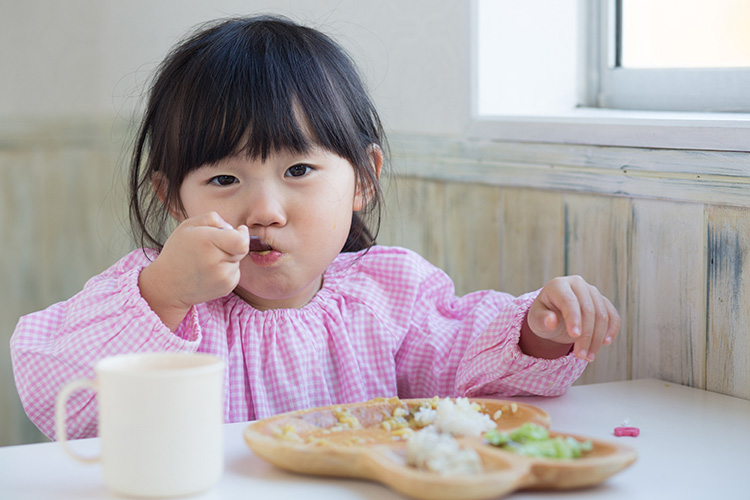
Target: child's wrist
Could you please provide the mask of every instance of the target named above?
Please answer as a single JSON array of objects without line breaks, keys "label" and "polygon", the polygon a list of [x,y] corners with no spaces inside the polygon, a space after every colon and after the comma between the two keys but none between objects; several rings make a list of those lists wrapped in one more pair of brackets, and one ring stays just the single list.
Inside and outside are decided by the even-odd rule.
[{"label": "child's wrist", "polygon": [[522,324],[519,339],[519,347],[524,354],[535,357],[545,359],[554,359],[568,355],[573,348],[573,344],[561,343],[546,339],[535,334],[529,325],[526,314]]},{"label": "child's wrist", "polygon": [[182,321],[188,313],[191,306],[183,303],[178,300],[169,300],[170,296],[169,290],[161,290],[165,280],[160,279],[158,275],[158,270],[153,263],[141,271],[138,281],[138,285],[141,295],[154,312],[171,331],[176,331]]}]

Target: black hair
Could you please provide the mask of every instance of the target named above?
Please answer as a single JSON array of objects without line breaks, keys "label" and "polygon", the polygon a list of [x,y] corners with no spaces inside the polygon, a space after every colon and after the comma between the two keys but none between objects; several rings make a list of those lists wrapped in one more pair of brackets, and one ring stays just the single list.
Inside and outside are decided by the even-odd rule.
[{"label": "black hair", "polygon": [[[370,195],[368,206],[360,212],[353,212],[351,229],[342,251],[358,251],[374,245],[380,223],[382,192],[372,161],[372,145],[386,152],[385,137],[381,121],[350,56],[326,34],[280,17],[261,16],[221,20],[204,25],[174,48],[157,70],[137,134],[131,161],[130,186],[130,205],[131,223],[141,246],[161,248],[168,234],[169,212],[166,207],[183,207],[178,190],[187,174],[205,164],[211,164],[241,152],[252,158],[265,160],[269,154],[281,151],[304,153],[316,145],[349,161],[354,168],[357,185]],[[157,172],[167,180],[163,200],[154,195],[153,180]]]}]

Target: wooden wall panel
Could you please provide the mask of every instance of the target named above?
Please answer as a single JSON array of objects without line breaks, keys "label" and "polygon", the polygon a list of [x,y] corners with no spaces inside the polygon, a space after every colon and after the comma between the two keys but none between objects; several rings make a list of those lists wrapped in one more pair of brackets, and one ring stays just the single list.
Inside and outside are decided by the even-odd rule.
[{"label": "wooden wall panel", "polygon": [[445,186],[445,230],[443,234],[445,253],[445,271],[453,278],[458,296],[471,292],[489,289],[502,290],[500,279],[500,267],[501,243],[499,235],[502,206],[501,188],[476,184],[450,183]]},{"label": "wooden wall panel", "polygon": [[750,399],[750,208],[710,207],[708,213],[708,301],[707,372],[706,389],[743,398]]},{"label": "wooden wall panel", "polygon": [[438,267],[444,268],[443,234],[444,230],[444,182],[405,177],[389,180],[386,190],[385,211],[378,243],[386,245],[398,245],[414,250]]},{"label": "wooden wall panel", "polygon": [[403,177],[397,178],[393,177],[383,181],[384,195],[384,202],[380,230],[377,240],[379,244],[388,245],[399,245],[414,249],[422,249],[422,225],[415,225],[421,216],[420,208],[424,205],[420,188],[424,181],[415,178]]},{"label": "wooden wall panel", "polygon": [[119,179],[122,174],[117,164],[120,151],[90,147],[61,147],[57,144],[43,147],[22,149],[0,149],[0,168],[4,181],[0,185],[0,234],[4,235],[0,274],[2,278],[0,317],[0,420],[0,446],[41,440],[43,436],[26,417],[16,391],[10,362],[9,341],[20,316],[45,308],[78,292],[87,280],[113,263],[133,247],[128,232],[124,185]]},{"label": "wooden wall panel", "polygon": [[442,181],[422,181],[425,204],[421,221],[415,221],[415,225],[423,225],[423,256],[437,267],[445,270],[447,258],[447,250],[445,243],[448,230],[446,226],[446,213],[449,208],[446,204],[446,183]]},{"label": "wooden wall panel", "polygon": [[536,290],[542,287],[551,279],[564,274],[565,264],[564,206],[562,193],[558,192],[528,189],[504,189],[501,237],[503,251],[500,256],[501,268],[501,277],[500,286],[503,291],[517,295]]},{"label": "wooden wall panel", "polygon": [[404,246],[419,253],[431,262],[447,272],[454,280],[459,295],[482,289],[498,289],[500,272],[499,260],[500,248],[499,234],[501,211],[501,190],[493,186],[435,181],[403,177],[389,183],[386,201],[387,210],[378,240],[380,244]]},{"label": "wooden wall panel", "polygon": [[628,257],[628,236],[631,207],[631,199],[589,195],[565,194],[567,275],[578,274],[600,290],[613,304],[621,316],[622,326],[618,336],[612,344],[601,349],[596,360],[587,367],[578,383],[606,382],[628,379],[630,373],[627,295]]},{"label": "wooden wall panel", "polygon": [[2,285],[0,289],[0,388],[0,439],[0,445],[18,444],[40,440],[43,436],[26,417],[16,390],[10,359],[9,341],[19,317],[24,314],[41,307],[42,283],[45,277],[42,263],[39,258],[40,244],[36,228],[43,217],[38,204],[43,197],[43,170],[31,162],[32,154],[21,152],[0,152],[0,167],[4,181],[0,183],[0,233],[2,237],[2,258],[0,262],[0,274]]},{"label": "wooden wall panel", "polygon": [[633,378],[654,377],[699,388],[705,388],[706,358],[706,211],[702,204],[688,204],[654,200],[633,200],[632,247],[628,289],[628,309],[632,346],[631,358]]},{"label": "wooden wall panel", "polygon": [[42,162],[59,166],[45,171],[43,184],[44,194],[43,219],[38,223],[41,262],[46,265],[44,285],[46,289],[45,303],[69,297],[78,292],[90,277],[103,271],[133,247],[130,240],[124,186],[113,154],[107,151],[66,150],[50,152]]}]

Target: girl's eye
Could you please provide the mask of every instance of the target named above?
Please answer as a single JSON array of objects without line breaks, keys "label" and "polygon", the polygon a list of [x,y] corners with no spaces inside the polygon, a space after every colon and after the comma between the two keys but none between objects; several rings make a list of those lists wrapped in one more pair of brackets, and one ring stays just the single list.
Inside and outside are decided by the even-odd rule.
[{"label": "girl's eye", "polygon": [[219,175],[210,179],[209,183],[221,186],[227,186],[233,184],[237,182],[237,178],[233,176],[229,175]]},{"label": "girl's eye", "polygon": [[304,164],[298,164],[290,167],[286,172],[286,176],[293,177],[299,177],[304,175],[308,173],[313,168],[308,165]]}]

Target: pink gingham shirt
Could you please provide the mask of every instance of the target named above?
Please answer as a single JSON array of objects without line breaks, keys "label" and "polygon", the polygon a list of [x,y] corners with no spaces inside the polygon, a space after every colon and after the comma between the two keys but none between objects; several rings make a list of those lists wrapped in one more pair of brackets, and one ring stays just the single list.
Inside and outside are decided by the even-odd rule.
[{"label": "pink gingham shirt", "polygon": [[[570,355],[550,361],[523,355],[518,346],[521,323],[536,293],[515,297],[495,291],[480,291],[456,298],[452,281],[447,275],[408,249],[376,246],[366,253],[341,253],[325,272],[322,290],[302,309],[255,310],[234,294],[194,306],[175,333],[169,330],[141,297],[137,282],[140,271],[151,261],[138,249],[86,284],[83,291],[68,300],[21,318],[11,340],[11,352],[17,389],[28,416],[47,436],[54,438],[54,400],[63,384],[79,377],[94,378],[93,365],[104,356],[124,353],[154,351],[208,352],[225,359],[225,421],[234,422],[263,418],[282,412],[323,405],[365,401],[374,397],[409,397],[502,395],[560,395],[579,377],[586,363]],[[78,391],[67,403],[70,438],[96,436],[96,403],[92,391]]]}]

